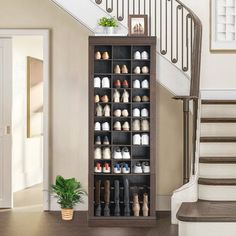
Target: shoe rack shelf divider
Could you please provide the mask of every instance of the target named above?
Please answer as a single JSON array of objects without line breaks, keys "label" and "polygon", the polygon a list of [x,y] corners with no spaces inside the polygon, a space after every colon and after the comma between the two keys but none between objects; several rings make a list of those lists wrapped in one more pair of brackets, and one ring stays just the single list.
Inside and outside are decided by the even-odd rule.
[{"label": "shoe rack shelf divider", "polygon": [[[88,220],[90,226],[150,226],[156,224],[156,167],[155,163],[156,155],[156,63],[156,37],[100,37],[91,36],[89,39],[89,213]],[[104,206],[104,180],[110,180],[110,202],[109,206],[111,212],[110,216],[95,216],[95,183],[98,179],[101,180],[101,199],[102,213]],[[149,111],[149,131],[132,131],[132,123],[134,119],[138,119],[142,120],[142,117],[138,118],[133,117],[132,110],[135,108],[147,108]],[[106,146],[111,149],[111,160],[101,160],[99,161],[94,159],[94,151],[96,147],[101,146],[101,150],[105,145],[95,145],[95,139],[97,135],[104,137],[106,134],[109,138],[110,144]],[[118,79],[122,82],[125,78],[130,86],[126,89],[129,93],[129,103],[113,103],[114,81]],[[95,113],[96,109],[96,104],[93,97],[97,94],[102,95],[109,95],[109,104],[111,108],[111,117],[96,117]],[[131,212],[130,216],[124,216],[123,210],[124,206],[124,201],[123,196],[124,190],[123,181],[126,177],[129,182],[129,186],[130,208]],[[119,180],[120,186],[120,202],[121,216],[114,216],[114,180]],[[128,147],[131,156],[131,160],[114,160],[112,154],[115,147]],[[126,174],[117,174],[113,173],[113,167],[116,162],[124,162],[128,163],[132,173]],[[150,163],[150,173],[135,174],[133,166],[137,162],[147,161]],[[133,145],[133,134],[149,133],[149,145]],[[110,81],[110,88],[94,88],[94,77],[109,77]],[[97,161],[102,164],[106,162],[110,164],[111,170],[111,174],[99,173],[94,173],[94,168]],[[130,131],[114,131],[113,127],[114,121],[129,121],[130,127]],[[138,193],[140,204],[140,216],[133,216],[132,206],[133,196],[134,193]],[[149,206],[149,212],[148,216],[142,216],[142,209],[143,193],[148,193]],[[137,79],[141,81],[145,79],[149,80],[149,89],[137,89],[133,88],[133,81]],[[109,122],[110,126],[110,131],[95,131],[94,126],[95,122]],[[149,54],[149,60],[135,60],[134,55],[135,51],[147,51]],[[117,64],[122,65],[126,65],[128,69],[128,74],[114,74],[114,68]],[[112,114],[116,108],[121,109],[128,109],[129,117],[116,117]],[[135,74],[133,69],[137,66],[149,66],[149,74]],[[103,52],[108,51],[109,55],[109,60],[95,60],[95,54],[98,51]],[[132,98],[137,95],[148,95],[150,99],[149,102],[133,102]],[[117,90],[119,90],[122,96],[122,88]],[[102,107],[106,104],[101,103]]]}]

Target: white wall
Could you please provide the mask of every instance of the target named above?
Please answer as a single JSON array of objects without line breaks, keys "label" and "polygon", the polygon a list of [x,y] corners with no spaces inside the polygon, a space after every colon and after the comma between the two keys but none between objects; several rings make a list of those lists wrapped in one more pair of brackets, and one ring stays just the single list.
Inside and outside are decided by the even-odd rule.
[{"label": "white wall", "polygon": [[203,26],[203,38],[202,59],[201,84],[201,88],[205,90],[217,89],[222,90],[236,90],[236,78],[235,80],[236,68],[235,64],[236,58],[236,53],[211,53],[210,50],[210,22],[209,24],[210,18],[210,0],[180,0],[184,3],[198,15],[202,22]]},{"label": "white wall", "polygon": [[42,162],[43,158],[42,151],[43,138],[41,137],[27,138],[27,93],[27,56],[43,59],[43,37],[39,36],[17,36],[13,38],[13,103],[12,132],[13,144],[12,148],[13,152],[13,173],[13,192],[18,191],[31,186],[42,182],[42,176],[43,172],[42,167]]}]

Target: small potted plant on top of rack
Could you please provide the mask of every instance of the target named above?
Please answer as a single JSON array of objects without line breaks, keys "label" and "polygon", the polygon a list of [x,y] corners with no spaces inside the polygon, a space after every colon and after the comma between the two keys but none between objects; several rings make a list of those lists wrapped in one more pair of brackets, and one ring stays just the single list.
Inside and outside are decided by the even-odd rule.
[{"label": "small potted plant on top of rack", "polygon": [[118,22],[114,17],[106,18],[108,17],[104,17],[100,18],[100,19],[98,23],[99,26],[103,27],[103,33],[110,35],[114,34],[114,29],[118,27]]},{"label": "small potted plant on top of rack", "polygon": [[81,184],[82,183],[78,182],[75,178],[66,179],[61,176],[57,176],[55,184],[51,186],[52,192],[57,199],[58,199],[57,202],[61,207],[62,220],[72,220],[73,218],[73,209],[77,203],[82,203],[83,201],[83,197],[88,194],[82,189]]}]

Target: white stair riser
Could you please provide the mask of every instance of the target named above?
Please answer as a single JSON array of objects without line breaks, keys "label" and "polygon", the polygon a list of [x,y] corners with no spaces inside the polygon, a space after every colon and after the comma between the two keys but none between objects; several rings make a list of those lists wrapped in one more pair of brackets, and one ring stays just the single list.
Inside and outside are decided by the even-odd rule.
[{"label": "white stair riser", "polygon": [[203,104],[202,106],[201,113],[201,117],[204,118],[208,118],[225,117],[236,117],[236,105],[207,105]]},{"label": "white stair riser", "polygon": [[236,123],[202,123],[201,126],[201,137],[216,136],[236,136]]},{"label": "white stair riser", "polygon": [[200,183],[198,188],[199,190],[199,199],[203,200],[216,201],[236,201],[236,186],[222,186],[204,185],[200,185]]},{"label": "white stair riser", "polygon": [[236,143],[201,143],[200,146],[200,156],[236,156]]},{"label": "white stair riser", "polygon": [[199,173],[200,177],[205,178],[236,178],[236,164],[208,164],[203,163],[199,164]]},{"label": "white stair riser", "polygon": [[179,236],[235,236],[236,234],[236,222],[184,222],[180,221],[179,224]]}]

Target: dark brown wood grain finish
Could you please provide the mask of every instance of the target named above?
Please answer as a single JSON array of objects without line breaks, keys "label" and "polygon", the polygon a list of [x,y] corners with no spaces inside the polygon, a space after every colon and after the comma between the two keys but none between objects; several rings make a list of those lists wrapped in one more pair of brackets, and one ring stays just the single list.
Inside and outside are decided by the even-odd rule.
[{"label": "dark brown wood grain finish", "polygon": [[199,162],[201,163],[216,164],[236,164],[236,157],[225,157],[220,156],[216,157],[200,157]]},{"label": "dark brown wood grain finish", "polygon": [[202,104],[217,105],[225,105],[236,104],[236,100],[202,100]]},{"label": "dark brown wood grain finish", "polygon": [[188,222],[236,222],[236,202],[224,201],[204,201],[200,200],[196,202],[184,203],[182,204],[177,214],[177,216],[178,220]]},{"label": "dark brown wood grain finish", "polygon": [[224,143],[226,142],[233,143],[231,142],[236,142],[236,137],[201,137],[200,140],[200,142],[205,142],[210,143],[208,142],[212,143],[217,142],[223,143],[222,142]]},{"label": "dark brown wood grain finish", "polygon": [[[138,227],[142,226],[150,227],[151,225],[155,225],[156,214],[155,210],[156,202],[156,182],[155,166],[156,152],[156,123],[155,119],[156,115],[156,37],[93,37],[89,37],[89,187],[89,214],[88,218],[90,226],[131,226]],[[112,102],[113,86],[113,80],[116,79],[117,74],[113,74],[114,64],[127,64],[129,68],[129,73],[118,75],[121,76],[127,76],[130,80],[130,86],[128,90],[130,94],[130,102],[125,105],[130,107],[130,112],[137,106],[143,106],[145,103],[139,105],[132,102],[132,96],[140,92],[142,89],[138,90],[133,88],[132,81],[139,76],[133,73],[134,66],[143,65],[149,65],[149,73],[145,76],[149,79],[150,87],[151,88],[142,93],[148,93],[151,101],[146,104],[149,108],[150,113],[148,119],[150,122],[150,131],[148,132],[150,137],[150,145],[142,148],[148,148],[146,154],[147,159],[151,164],[151,170],[149,174],[113,174],[100,174],[94,173],[94,149],[97,145],[94,145],[94,138],[95,134],[94,129],[94,123],[98,120],[94,115],[95,106],[94,103],[95,88],[94,90],[94,77],[100,75],[95,71],[99,63],[104,66],[105,69],[110,71],[107,75],[111,77],[111,82],[110,97],[110,105],[113,110],[117,104]],[[131,210],[131,217],[124,217],[123,213],[118,217],[113,216],[113,211],[110,217],[100,216],[102,217],[94,216],[94,181],[98,179],[102,179],[102,185],[105,179],[111,180],[111,186],[115,179],[120,180],[121,188],[121,194],[123,194],[122,180],[127,177],[132,186],[139,183],[140,187],[144,184],[147,188],[149,193],[149,204],[150,211],[148,217],[142,217],[142,209],[140,217],[134,217]],[[131,113],[127,118],[130,122],[131,131],[119,132],[113,130],[113,123],[117,118],[111,116],[111,129],[109,133],[111,140],[109,147],[112,149],[117,146],[121,146],[120,144],[115,144],[114,141],[118,133],[127,135],[127,143],[125,142],[122,146],[126,146],[131,150],[131,157],[136,147],[132,145],[132,136],[134,132],[132,129],[132,122],[134,118]],[[111,49],[109,60],[94,60],[95,51],[104,47]],[[139,49],[143,51],[148,49],[150,58],[149,60],[135,60],[133,57],[134,50]],[[114,187],[111,194],[111,201],[113,201],[111,208],[114,207]],[[136,159],[131,158],[130,162],[131,164],[138,160],[138,155]],[[111,166],[115,161],[111,160]],[[140,195],[140,201],[142,201],[142,195]],[[101,78],[105,73],[101,73]],[[123,212],[123,205],[121,205],[122,210]],[[119,46],[122,50],[119,51]],[[121,56],[118,59],[117,55]],[[141,156],[140,159],[145,158]],[[132,209],[132,203],[130,205]],[[130,199],[132,202],[132,197]]]},{"label": "dark brown wood grain finish", "polygon": [[198,183],[198,184],[203,185],[221,186],[235,186],[236,184],[236,179],[219,179],[213,178],[215,179],[205,178],[199,178]]},{"label": "dark brown wood grain finish", "polygon": [[201,123],[234,123],[236,122],[236,118],[201,118]]}]

